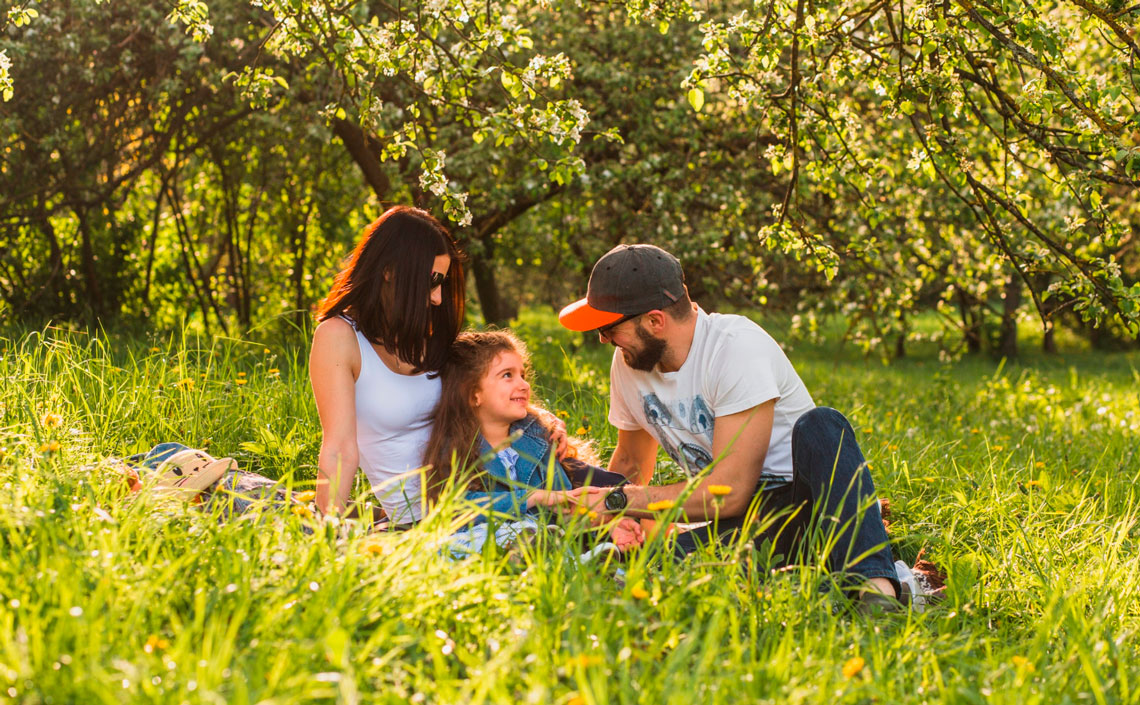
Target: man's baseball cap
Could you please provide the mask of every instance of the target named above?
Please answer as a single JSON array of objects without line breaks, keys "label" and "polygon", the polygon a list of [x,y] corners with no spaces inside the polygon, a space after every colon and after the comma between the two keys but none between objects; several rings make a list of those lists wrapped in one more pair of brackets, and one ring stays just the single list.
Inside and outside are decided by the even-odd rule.
[{"label": "man's baseball cap", "polygon": [[565,307],[559,314],[559,321],[566,328],[577,331],[589,331],[605,326],[622,318],[668,307],[685,296],[683,272],[679,261],[674,256],[658,247],[646,244],[618,245],[600,258],[592,269],[586,297]]}]

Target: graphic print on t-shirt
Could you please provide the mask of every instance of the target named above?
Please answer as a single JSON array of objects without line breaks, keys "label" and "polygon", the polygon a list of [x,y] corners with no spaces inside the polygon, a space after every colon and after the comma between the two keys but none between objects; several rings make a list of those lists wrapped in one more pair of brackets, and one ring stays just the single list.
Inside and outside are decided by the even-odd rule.
[{"label": "graphic print on t-shirt", "polygon": [[706,437],[710,448],[713,436],[714,417],[709,406],[700,395],[670,404],[663,401],[654,393],[641,396],[644,415],[653,435],[671,458],[690,473],[700,472],[712,462],[712,455],[706,447],[685,440],[687,436]]}]

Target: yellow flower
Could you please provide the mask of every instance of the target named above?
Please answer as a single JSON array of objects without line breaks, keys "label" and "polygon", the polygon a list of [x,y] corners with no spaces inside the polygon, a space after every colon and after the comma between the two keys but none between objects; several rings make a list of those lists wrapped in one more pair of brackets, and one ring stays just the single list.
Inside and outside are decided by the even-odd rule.
[{"label": "yellow flower", "polygon": [[153,634],[148,637],[143,650],[147,653],[153,653],[157,650],[165,650],[169,645],[168,641]]},{"label": "yellow flower", "polygon": [[201,373],[199,377],[203,380],[207,379],[207,373]]},{"label": "yellow flower", "polygon": [[675,503],[671,500],[665,499],[650,503],[647,505],[647,509],[652,512],[662,511],[666,511],[674,507]]},{"label": "yellow flower", "polygon": [[190,378],[184,378],[173,385],[179,388],[185,387],[189,389],[193,388],[195,384],[194,380]]},{"label": "yellow flower", "polygon": [[578,436],[584,435],[587,433],[587,429],[584,427],[580,426],[575,430],[575,435],[580,435]]},{"label": "yellow flower", "polygon": [[1036,468],[1043,468],[1046,464],[1042,461],[1038,461],[1034,464]]},{"label": "yellow flower", "polygon": [[580,654],[569,658],[567,665],[571,667],[587,668],[587,667],[600,664],[602,661],[601,657],[596,655]]},{"label": "yellow flower", "polygon": [[235,384],[239,386],[243,386],[243,385],[247,384],[247,380],[243,379],[237,379],[236,381],[235,379]]},{"label": "yellow flower", "polygon": [[46,428],[54,428],[60,426],[63,421],[62,415],[48,412],[43,415],[40,420],[41,425]]},{"label": "yellow flower", "polygon": [[586,705],[587,701],[585,697],[579,694],[574,696],[568,700],[566,705]]},{"label": "yellow flower", "polygon": [[640,585],[632,587],[631,592],[630,591],[631,596],[639,600],[646,600],[649,596],[649,592],[645,588]]},{"label": "yellow flower", "polygon": [[382,555],[385,551],[385,546],[379,539],[371,538],[363,541],[360,545],[360,551],[363,553],[373,555]]},{"label": "yellow flower", "polygon": [[579,515],[586,515],[591,511],[587,507],[583,506],[578,506],[576,509],[576,513]]},{"label": "yellow flower", "polygon": [[316,495],[315,491],[311,490],[306,490],[294,494],[294,498],[298,501],[303,502],[308,502],[314,500]]},{"label": "yellow flower", "polygon": [[149,348],[151,353],[156,353],[160,352],[160,348],[156,347]]},{"label": "yellow flower", "polygon": [[727,485],[710,485],[706,488],[708,493],[716,497],[728,496],[732,491],[732,487]]},{"label": "yellow flower", "polygon": [[850,679],[859,674],[865,668],[865,660],[861,657],[855,656],[845,662],[842,668],[842,672],[845,677]]},{"label": "yellow flower", "polygon": [[248,373],[244,372],[239,372],[238,374],[237,372],[237,377],[242,378],[246,377]]},{"label": "yellow flower", "polygon": [[590,510],[587,515],[590,520],[594,520],[598,517],[598,513],[596,511]]},{"label": "yellow flower", "polygon": [[268,376],[273,377],[279,376],[281,371],[277,368],[270,368],[267,372]]},{"label": "yellow flower", "polygon": [[557,416],[563,419],[567,419],[569,416],[568,412],[567,412],[563,410],[558,410],[556,413]]},{"label": "yellow flower", "polygon": [[40,453],[48,453],[46,454],[54,453],[59,451],[61,446],[58,441],[52,441],[42,444],[38,449]]},{"label": "yellow flower", "polygon": [[1034,664],[1024,657],[1019,655],[1014,655],[1011,660],[1014,666],[1027,672],[1034,672],[1035,668]]},{"label": "yellow flower", "polygon": [[309,508],[303,505],[296,505],[291,508],[293,513],[304,518],[308,518],[312,516],[312,513]]},{"label": "yellow flower", "polygon": [[263,351],[264,354],[270,354],[271,352],[272,351],[268,348],[264,348]]},{"label": "yellow flower", "polygon": [[874,430],[870,427],[866,427],[862,429],[862,433],[865,434],[871,434]]},{"label": "yellow flower", "polygon": [[1030,480],[1025,483],[1028,487],[1032,487],[1041,486],[1042,483],[1038,480]]}]

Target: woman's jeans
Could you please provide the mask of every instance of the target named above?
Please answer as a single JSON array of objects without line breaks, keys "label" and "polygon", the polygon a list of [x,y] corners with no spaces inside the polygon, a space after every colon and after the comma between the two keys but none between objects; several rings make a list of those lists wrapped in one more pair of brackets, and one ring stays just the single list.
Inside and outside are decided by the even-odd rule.
[{"label": "woman's jeans", "polygon": [[802,415],[794,427],[792,437],[793,478],[789,484],[758,486],[751,511],[744,516],[725,518],[677,536],[676,550],[681,556],[691,552],[715,534],[720,542],[732,541],[742,529],[751,531],[757,549],[768,541],[782,564],[800,562],[812,545],[826,547],[828,567],[832,571],[868,578],[888,578],[898,588],[897,578],[871,475],[848,420],[839,412],[830,408],[818,407]]}]

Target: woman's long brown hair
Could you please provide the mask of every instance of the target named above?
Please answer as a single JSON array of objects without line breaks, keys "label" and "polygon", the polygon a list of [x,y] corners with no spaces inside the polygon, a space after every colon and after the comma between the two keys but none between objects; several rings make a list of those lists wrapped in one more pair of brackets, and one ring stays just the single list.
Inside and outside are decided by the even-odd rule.
[{"label": "woman's long brown hair", "polygon": [[[318,320],[322,321],[338,315],[347,315],[370,342],[380,345],[419,372],[440,370],[464,320],[465,286],[461,254],[445,227],[426,211],[405,206],[398,206],[389,209],[365,229],[360,241],[334,281],[331,291],[318,307]],[[436,256],[450,255],[451,261],[442,292],[442,303],[436,307],[430,304],[432,266]]]}]

